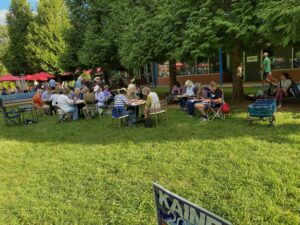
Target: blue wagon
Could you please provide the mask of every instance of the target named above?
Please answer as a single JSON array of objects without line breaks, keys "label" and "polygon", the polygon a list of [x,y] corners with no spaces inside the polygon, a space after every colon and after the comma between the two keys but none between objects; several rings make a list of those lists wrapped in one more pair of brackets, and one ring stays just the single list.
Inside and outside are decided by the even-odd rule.
[{"label": "blue wagon", "polygon": [[277,110],[276,100],[274,99],[257,99],[256,102],[248,106],[248,120],[251,125],[255,119],[264,120],[268,119],[269,121],[269,125],[273,127],[275,120],[276,122],[276,118],[275,114]]}]

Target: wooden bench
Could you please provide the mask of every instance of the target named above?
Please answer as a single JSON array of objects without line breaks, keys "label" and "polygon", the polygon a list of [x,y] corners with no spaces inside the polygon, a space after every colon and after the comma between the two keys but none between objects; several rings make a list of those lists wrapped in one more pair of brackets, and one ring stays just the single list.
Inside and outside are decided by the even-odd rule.
[{"label": "wooden bench", "polygon": [[7,109],[10,108],[15,108],[21,106],[27,106],[25,105],[33,106],[33,104],[32,99],[35,93],[25,93],[23,94],[4,95],[0,96],[0,108],[2,111],[4,118],[5,123],[7,126],[11,124],[20,124],[21,122],[21,114],[19,109],[15,110],[16,109]]}]

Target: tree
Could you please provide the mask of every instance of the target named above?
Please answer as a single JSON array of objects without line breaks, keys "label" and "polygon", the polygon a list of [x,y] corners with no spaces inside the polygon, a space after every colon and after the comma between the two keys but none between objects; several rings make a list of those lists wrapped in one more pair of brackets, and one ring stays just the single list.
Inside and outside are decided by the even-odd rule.
[{"label": "tree", "polygon": [[9,11],[7,15],[7,25],[8,29],[9,41],[8,48],[3,61],[5,66],[6,66],[10,73],[17,75],[26,73],[31,71],[26,57],[27,53],[25,47],[27,44],[26,36],[28,33],[28,28],[32,20],[32,14],[30,6],[26,0],[12,0],[11,5]]},{"label": "tree", "polygon": [[172,87],[176,80],[176,71],[175,69],[176,59],[183,58],[180,49],[183,43],[185,26],[189,16],[189,11],[191,7],[190,2],[180,1],[181,0],[167,1],[151,0],[149,1],[140,1],[133,6],[133,9],[129,15],[130,18],[127,29],[125,29],[122,35],[120,54],[122,63],[127,67],[134,67],[136,68],[152,62],[162,62],[169,61],[170,71],[170,87]]},{"label": "tree", "polygon": [[37,14],[34,18],[33,22],[29,28],[29,32],[27,38],[28,43],[26,47],[27,53],[27,60],[31,63],[31,67],[36,71],[47,71],[56,74],[63,72],[61,60],[66,50],[66,46],[65,35],[70,28],[70,22],[68,16],[68,11],[66,6],[63,0],[40,0],[37,10]]},{"label": "tree", "polygon": [[6,26],[1,25],[0,28],[0,74],[4,74],[8,72],[7,69],[4,64],[3,65],[5,55],[8,47],[9,41],[8,31]]},{"label": "tree", "polygon": [[70,29],[66,33],[66,44],[67,42],[66,50],[62,58],[62,65],[64,70],[70,71],[74,71],[78,68],[85,66],[79,61],[79,53],[84,43],[84,35],[89,21],[88,10],[88,0],[65,0],[69,10],[69,16],[71,24]]},{"label": "tree", "polygon": [[281,45],[285,46],[289,44],[294,44],[300,42],[300,5],[299,0],[281,0],[279,1],[271,0],[260,1],[258,6],[260,9],[258,13],[259,17],[263,22],[260,28],[260,32],[264,35],[266,39],[270,40],[271,43],[275,45]]},{"label": "tree", "polygon": [[189,52],[193,57],[206,56],[210,56],[216,53],[220,47],[231,53],[233,88],[233,100],[240,100],[244,98],[243,83],[243,77],[238,76],[237,69],[241,62],[242,54],[242,49],[261,45],[262,41],[262,35],[259,33],[257,28],[261,26],[261,20],[257,17],[258,7],[256,1],[251,0],[241,1],[226,1],[220,0],[212,2],[212,1],[207,0],[199,3],[198,7],[190,13],[191,15],[185,32],[186,36],[184,44],[184,51]]},{"label": "tree", "polygon": [[87,25],[86,30],[84,37],[84,42],[82,47],[79,52],[79,61],[86,67],[93,68],[99,66],[105,68],[104,75],[105,81],[108,82],[108,71],[125,69],[121,65],[120,61],[119,52],[119,47],[117,41],[120,31],[122,21],[118,20],[116,21],[116,17],[119,15],[114,15],[114,13],[119,14],[123,13],[120,11],[113,10],[116,5],[120,2],[122,6],[122,1],[98,0],[88,0],[88,9],[89,21]]}]

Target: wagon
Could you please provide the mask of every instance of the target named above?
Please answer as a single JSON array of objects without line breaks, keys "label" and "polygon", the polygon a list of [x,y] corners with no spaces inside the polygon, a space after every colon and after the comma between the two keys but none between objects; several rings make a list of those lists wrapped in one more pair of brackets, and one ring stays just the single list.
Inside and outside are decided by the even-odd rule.
[{"label": "wagon", "polygon": [[275,99],[257,99],[256,102],[248,106],[248,120],[251,125],[255,119],[262,120],[268,120],[270,126],[273,126],[275,121],[276,121],[276,117],[275,114],[277,110],[276,101]]}]

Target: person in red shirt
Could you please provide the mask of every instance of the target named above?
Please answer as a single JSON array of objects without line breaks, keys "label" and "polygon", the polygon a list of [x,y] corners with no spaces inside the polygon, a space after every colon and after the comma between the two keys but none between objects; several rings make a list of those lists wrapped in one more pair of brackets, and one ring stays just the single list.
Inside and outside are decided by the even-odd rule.
[{"label": "person in red shirt", "polygon": [[33,97],[33,103],[38,111],[41,113],[45,113],[48,109],[49,111],[49,106],[44,104],[44,102],[43,102],[41,97],[42,95],[42,90],[38,90],[34,96]]}]

